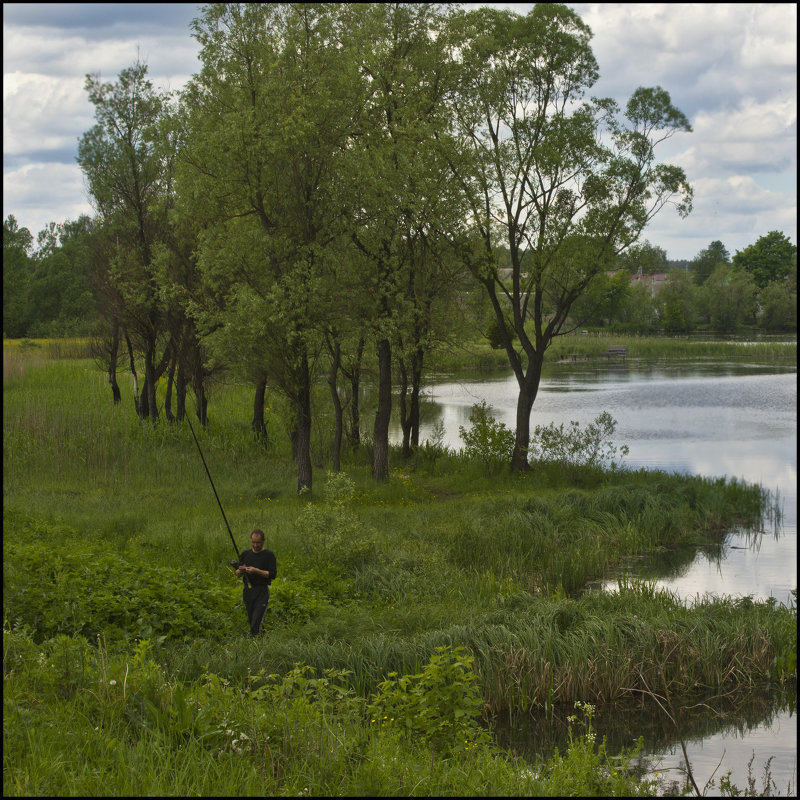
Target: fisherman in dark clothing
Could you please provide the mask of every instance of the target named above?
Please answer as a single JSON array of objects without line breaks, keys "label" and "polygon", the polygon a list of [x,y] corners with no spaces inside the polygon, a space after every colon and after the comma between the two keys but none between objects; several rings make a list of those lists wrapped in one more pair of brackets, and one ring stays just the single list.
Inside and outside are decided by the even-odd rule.
[{"label": "fisherman in dark clothing", "polygon": [[252,531],[250,538],[252,550],[243,551],[240,555],[240,564],[236,571],[237,578],[246,575],[246,581],[243,591],[243,599],[249,620],[252,637],[258,635],[261,631],[269,600],[269,585],[277,573],[276,555],[271,551],[263,549],[265,537],[263,531],[257,529]]}]

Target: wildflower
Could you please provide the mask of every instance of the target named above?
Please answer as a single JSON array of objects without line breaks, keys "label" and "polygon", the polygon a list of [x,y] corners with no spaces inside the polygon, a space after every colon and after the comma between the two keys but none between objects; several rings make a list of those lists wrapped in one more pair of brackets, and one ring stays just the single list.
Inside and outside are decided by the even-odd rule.
[{"label": "wildflower", "polygon": [[117,684],[116,680],[113,679],[109,681],[109,685],[111,686],[115,686]]}]

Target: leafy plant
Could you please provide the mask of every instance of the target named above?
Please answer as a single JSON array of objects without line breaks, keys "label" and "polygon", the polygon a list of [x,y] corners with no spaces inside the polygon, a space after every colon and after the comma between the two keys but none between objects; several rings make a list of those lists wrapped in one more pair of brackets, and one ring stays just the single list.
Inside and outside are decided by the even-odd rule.
[{"label": "leafy plant", "polygon": [[629,449],[625,444],[618,449],[610,440],[616,429],[617,421],[607,412],[602,412],[582,431],[577,421],[571,421],[566,431],[563,423],[558,426],[553,423],[547,426],[536,426],[530,451],[538,460],[559,462],[571,467],[583,466],[596,467],[609,463],[612,469],[617,467],[615,460],[618,452],[623,456],[628,455]]},{"label": "leafy plant", "polygon": [[485,466],[487,473],[490,473],[500,465],[510,461],[514,446],[514,433],[506,427],[504,423],[499,423],[491,414],[492,408],[483,401],[479,404],[473,405],[469,419],[471,426],[469,430],[459,425],[459,436],[464,442],[464,452],[467,457],[473,459],[479,459]]},{"label": "leafy plant", "polygon": [[463,647],[436,647],[436,651],[421,673],[400,676],[395,672],[389,673],[387,679],[379,684],[379,691],[368,708],[370,725],[376,728],[397,728],[408,734],[420,737],[437,747],[469,747],[486,740],[487,734],[478,724],[482,701],[472,658],[466,655]]},{"label": "leafy plant", "polygon": [[328,472],[324,500],[320,502],[309,502],[302,510],[297,520],[296,526],[302,538],[302,548],[310,563],[319,570],[332,569],[339,570],[356,567],[371,559],[374,555],[374,543],[352,505],[355,489],[354,481],[344,472]]}]

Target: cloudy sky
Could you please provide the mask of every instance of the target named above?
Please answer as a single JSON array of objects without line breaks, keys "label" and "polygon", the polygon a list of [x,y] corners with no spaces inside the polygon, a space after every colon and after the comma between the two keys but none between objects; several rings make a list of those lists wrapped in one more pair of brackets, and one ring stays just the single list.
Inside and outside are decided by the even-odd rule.
[{"label": "cloudy sky", "polygon": [[[670,259],[691,259],[713,240],[721,240],[732,255],[771,230],[781,230],[797,244],[796,201],[796,4],[668,4],[569,3],[591,27],[601,77],[592,94],[615,97],[622,105],[635,87],[661,85],[690,120],[694,133],[676,135],[660,151],[664,159],[683,166],[695,190],[694,211],[686,221],[665,208],[644,233],[644,238],[666,250]],[[3,219],[12,214],[35,235],[51,220],[59,223],[91,211],[76,158],[78,137],[93,125],[93,110],[83,88],[86,73],[97,74],[109,82],[139,57],[148,64],[150,78],[157,87],[179,89],[198,68],[196,43],[189,33],[189,24],[201,6],[190,4],[7,4],[3,5],[3,176]],[[497,3],[526,14],[530,4]]]}]

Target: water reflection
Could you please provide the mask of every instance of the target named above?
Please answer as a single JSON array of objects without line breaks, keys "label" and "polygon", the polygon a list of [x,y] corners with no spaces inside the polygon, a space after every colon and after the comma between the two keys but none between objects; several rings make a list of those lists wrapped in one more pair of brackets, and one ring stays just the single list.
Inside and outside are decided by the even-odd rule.
[{"label": "water reflection", "polygon": [[[545,372],[532,415],[532,426],[577,422],[584,426],[605,410],[618,421],[614,444],[630,446],[626,466],[718,477],[725,476],[759,484],[780,500],[780,511],[762,533],[730,530],[718,544],[697,549],[660,552],[630,561],[619,573],[647,579],[689,601],[704,594],[770,597],[789,605],[792,590],[797,588],[797,458],[796,367],[708,363],[643,365],[630,361],[619,365],[587,364],[553,365]],[[732,780],[741,790],[747,788],[747,765],[753,753],[757,792],[764,765],[770,756],[776,756],[770,767],[779,793],[786,794],[788,783],[796,790],[796,685],[777,701],[771,692],[753,692],[749,703],[711,713],[688,713],[684,725],[690,761],[701,789],[714,773],[716,780],[730,769]],[[471,406],[484,400],[493,407],[495,418],[514,429],[517,388],[514,377],[507,374],[435,382],[425,394],[420,439],[430,438],[435,422],[444,422],[445,446],[460,450],[459,426],[468,426]],[[629,746],[638,735],[645,735],[647,757],[671,778],[683,782],[677,770],[684,759],[673,730],[661,715],[648,715],[641,709],[627,713],[599,711],[597,730],[617,746]],[[507,744],[549,756],[556,743],[562,751],[566,743],[566,725],[549,720],[516,720],[508,727]],[[600,585],[612,591],[620,575],[609,575]],[[402,440],[398,425],[391,433],[393,442]]]},{"label": "water reflection", "polygon": [[[632,468],[658,469],[713,477],[726,476],[760,484],[782,498],[781,537],[739,549],[734,530],[721,557],[701,553],[687,569],[658,576],[653,565],[637,564],[661,585],[688,599],[706,593],[748,595],[761,599],[771,596],[786,604],[797,583],[796,499],[797,457],[796,368],[772,365],[695,363],[647,365],[630,361],[625,364],[605,364],[551,365],[545,372],[531,418],[532,425],[567,424],[574,419],[584,427],[602,411],[609,411],[618,423],[614,444],[627,444],[631,452],[623,463]],[[436,381],[425,393],[420,439],[430,438],[436,421],[444,422],[445,446],[460,449],[459,426],[468,427],[471,406],[484,400],[493,407],[496,419],[514,428],[517,387],[514,377],[506,373]],[[401,439],[399,425],[391,434],[394,441]],[[618,574],[609,575],[607,585],[614,585]]]},{"label": "water reflection", "polygon": [[[615,753],[631,748],[641,735],[643,747],[636,770],[642,776],[651,777],[657,775],[665,789],[673,780],[683,785],[684,775],[680,767],[686,763],[678,739],[683,738],[695,778],[701,790],[717,769],[715,779],[730,769],[732,782],[742,789],[747,788],[747,765],[754,751],[753,772],[758,790],[766,759],[774,755],[771,770],[780,794],[787,794],[787,786],[796,787],[796,736],[786,736],[794,728],[796,713],[796,685],[780,688],[765,688],[741,694],[737,697],[698,696],[674,711],[677,726],[654,704],[643,704],[635,708],[597,708],[592,724],[599,742],[605,736],[608,752]],[[564,754],[569,743],[567,712],[556,712],[548,716],[515,715],[497,717],[493,722],[494,732],[501,745],[516,752],[533,763],[549,758],[556,747]],[[703,707],[712,713],[697,714],[696,707]],[[722,767],[717,770],[723,750],[725,755]],[[573,729],[573,735],[580,735],[581,729]]]}]

